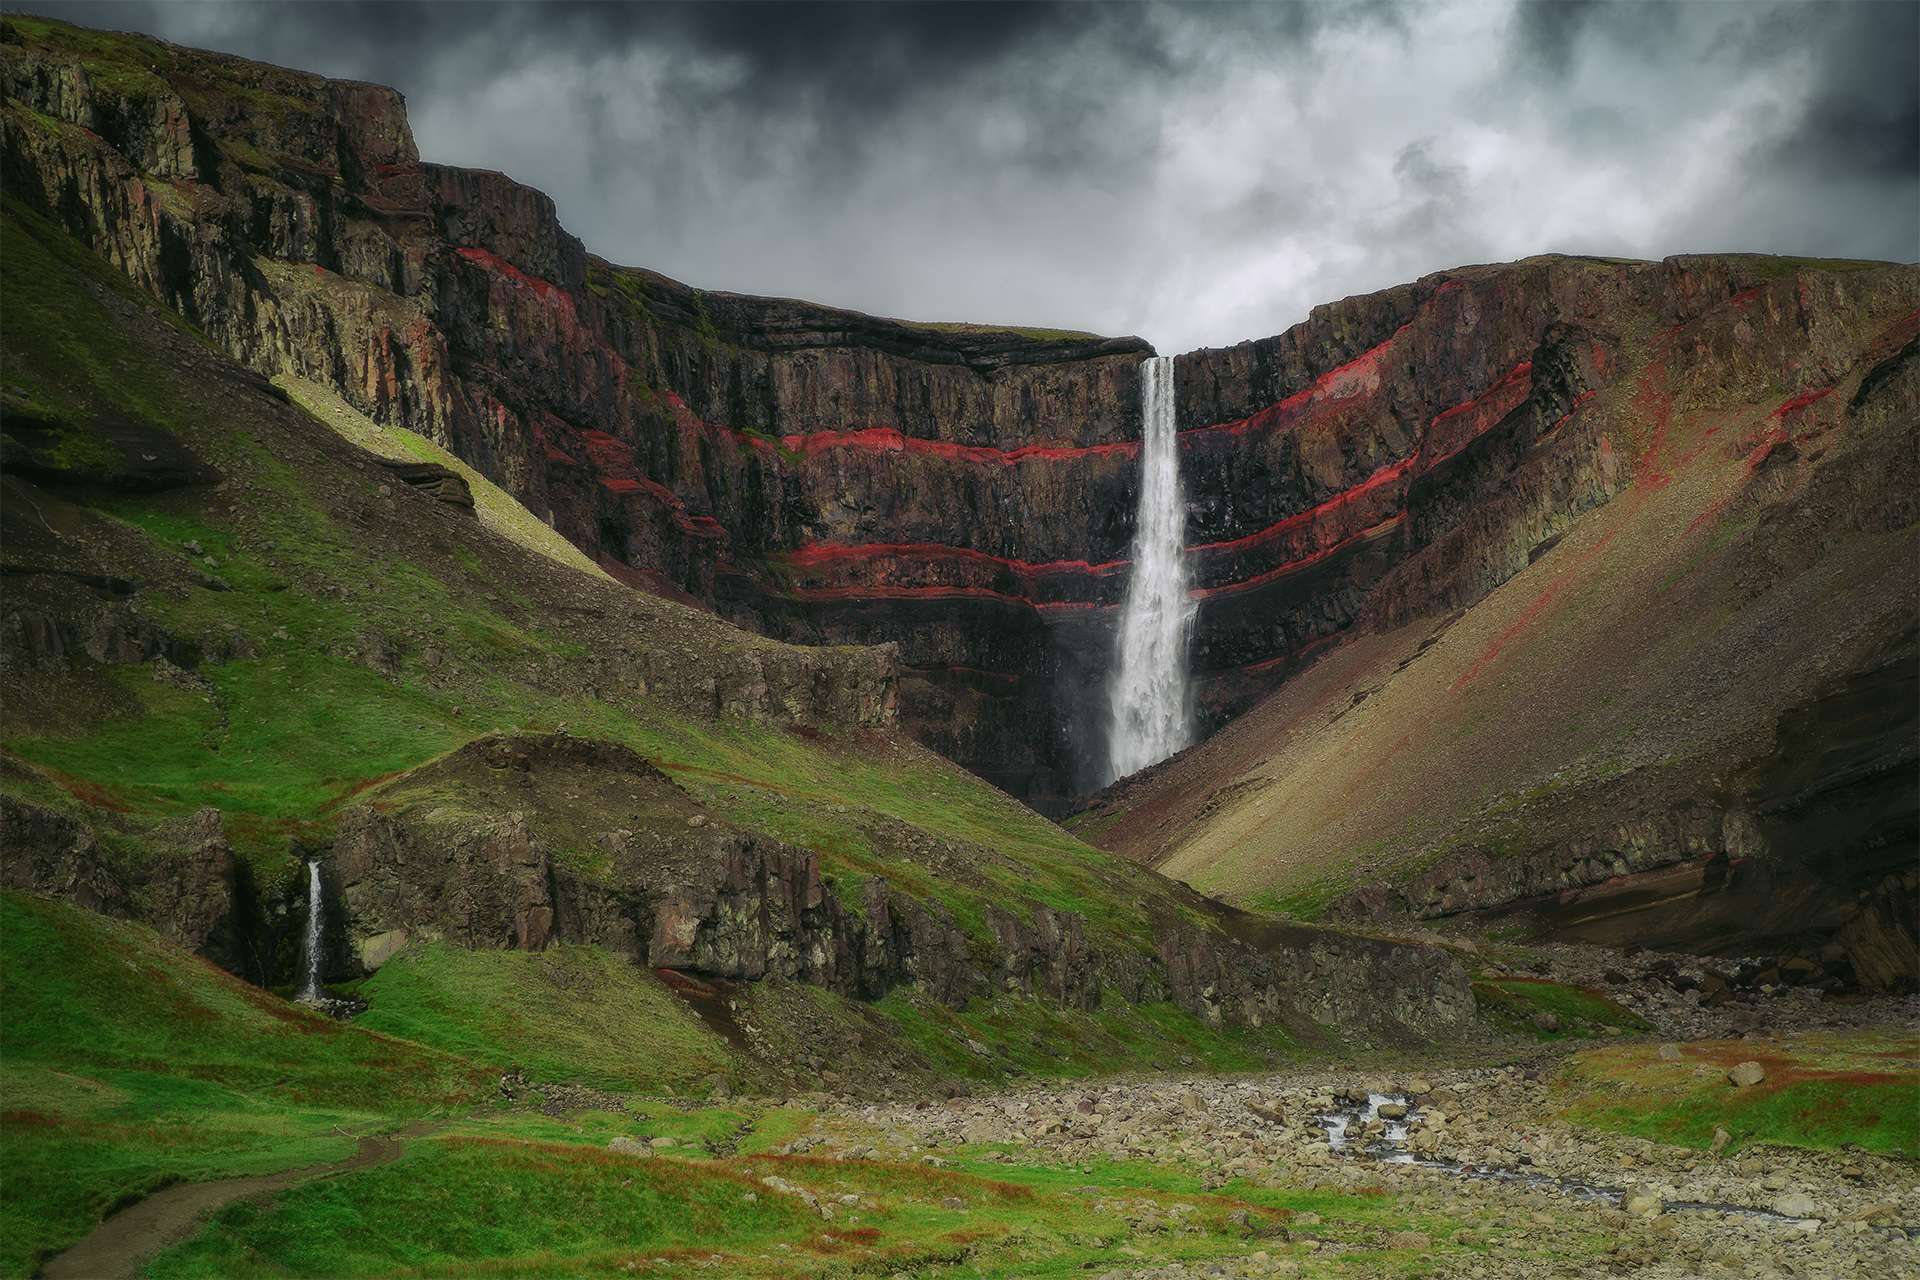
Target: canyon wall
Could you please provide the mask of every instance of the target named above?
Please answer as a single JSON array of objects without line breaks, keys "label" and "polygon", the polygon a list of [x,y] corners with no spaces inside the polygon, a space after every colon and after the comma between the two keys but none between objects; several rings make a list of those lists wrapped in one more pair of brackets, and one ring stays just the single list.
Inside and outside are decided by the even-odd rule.
[{"label": "canyon wall", "polygon": [[[1135,516],[1142,340],[1057,332],[907,323],[797,302],[703,291],[593,257],[560,226],[550,199],[501,175],[421,162],[398,93],[33,19],[0,22],[0,176],[243,361],[329,385],[370,418],[425,433],[491,477],[625,582],[701,604],[764,633],[803,643],[898,643],[900,721],[924,742],[1039,807],[1058,811],[1101,779],[1106,675]],[[1325,307],[1278,337],[1178,357],[1180,445],[1199,607],[1194,656],[1207,728],[1239,711],[1360,619],[1396,566],[1466,527],[1538,446],[1564,455],[1556,478],[1529,491],[1548,522],[1605,500],[1619,483],[1589,431],[1564,430],[1645,329],[1677,322],[1756,283],[1759,263],[1725,259],[1630,263],[1555,258],[1454,271]]]}]

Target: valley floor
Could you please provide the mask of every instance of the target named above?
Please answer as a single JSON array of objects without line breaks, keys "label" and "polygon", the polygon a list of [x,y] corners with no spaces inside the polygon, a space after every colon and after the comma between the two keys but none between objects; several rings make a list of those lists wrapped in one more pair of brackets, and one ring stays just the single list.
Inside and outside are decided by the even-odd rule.
[{"label": "valley floor", "polygon": [[[245,1007],[199,1017],[201,1046],[155,1044],[158,1059],[102,1071],[107,1043],[43,1041],[66,1065],[35,1068],[10,1051],[14,1080],[4,1130],[11,1211],[8,1274],[33,1272],[19,1237],[23,1192],[73,1213],[73,1194],[165,1156],[187,1182],[122,1209],[43,1270],[47,1276],[571,1276],[1254,1277],[1898,1277],[1920,1268],[1920,1000],[1826,998],[1779,989],[1707,1000],[1611,967],[1577,986],[1610,952],[1485,947],[1477,986],[1493,1020],[1477,1045],[1379,1052],[1254,1074],[1182,1072],[986,1088],[961,1084],[864,1101],[851,1063],[836,1091],[761,1098],[651,1096],[471,1063],[307,1014],[149,943],[137,931],[53,909],[68,929],[111,929],[144,977],[167,977],[170,1012],[242,995]],[[1702,961],[1611,953],[1610,965],[1674,974],[1683,988]],[[360,1076],[368,1044],[407,1081],[382,1083]],[[254,1044],[216,1051],[241,1017],[260,1018]],[[240,1054],[257,1056],[266,1074],[234,1085]],[[1757,1063],[1762,1080],[1737,1086],[1729,1071]],[[167,1212],[169,1196],[191,1203],[203,1219]],[[66,1007],[86,1013],[90,995],[74,990]],[[290,1034],[291,1061],[268,1046]]]},{"label": "valley floor", "polygon": [[[1631,1088],[1633,1059],[1661,1056],[1650,1040],[1559,1059],[1557,1047],[1516,1064],[1402,1068],[1369,1081],[1354,1067],[1235,1078],[1197,1076],[1038,1087],[940,1101],[665,1104],[562,1089],[483,1106],[410,1143],[397,1161],[225,1209],[200,1234],[162,1254],[144,1274],[166,1277],[258,1275],[804,1275],[1232,1277],[1247,1276],[1902,1276],[1920,1267],[1920,1172],[1908,1157],[1757,1142],[1706,1152],[1683,1139],[1656,1142],[1612,1130],[1619,1120],[1586,1107],[1593,1093]],[[1914,1034],[1883,1029],[1750,1042],[1691,1042],[1677,1046],[1679,1070],[1723,1091],[1726,1060],[1754,1056],[1790,1078],[1836,1056],[1878,1057],[1910,1072]],[[1324,1117],[1348,1110],[1348,1093],[1400,1096],[1413,1089],[1410,1149],[1529,1179],[1508,1182],[1330,1149]],[[1684,1207],[1693,1204],[1749,1207],[1763,1214]]]}]

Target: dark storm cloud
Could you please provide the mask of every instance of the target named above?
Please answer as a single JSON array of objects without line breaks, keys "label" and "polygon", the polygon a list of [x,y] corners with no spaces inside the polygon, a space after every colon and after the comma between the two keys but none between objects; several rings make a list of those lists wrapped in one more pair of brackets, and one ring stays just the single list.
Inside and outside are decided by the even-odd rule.
[{"label": "dark storm cloud", "polygon": [[1515,2],[1371,0],[1344,4],[222,4],[43,4],[63,16],[402,88],[424,156],[503,170],[554,195],[567,224],[603,256],[652,266],[705,286],[799,295],[883,313],[1140,332],[1170,350],[1278,331],[1316,303],[1457,264],[1552,250],[1642,255],[1723,248],[1910,259],[1920,256],[1920,4]]}]

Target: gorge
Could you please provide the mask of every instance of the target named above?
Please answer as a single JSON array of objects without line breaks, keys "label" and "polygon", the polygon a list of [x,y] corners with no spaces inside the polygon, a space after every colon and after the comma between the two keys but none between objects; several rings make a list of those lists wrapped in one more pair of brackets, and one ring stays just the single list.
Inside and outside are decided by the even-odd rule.
[{"label": "gorge", "polygon": [[706,290],[589,254],[547,196],[500,173],[422,161],[398,91],[24,14],[0,14],[0,688],[1,1275],[1112,1275],[1131,1280],[1297,1276],[1902,1275],[1920,1263],[1920,627],[1920,265],[1732,253],[1641,260],[1559,253],[1448,269],[1323,305],[1275,336],[1163,356],[1138,337],[879,317],[803,301]]}]

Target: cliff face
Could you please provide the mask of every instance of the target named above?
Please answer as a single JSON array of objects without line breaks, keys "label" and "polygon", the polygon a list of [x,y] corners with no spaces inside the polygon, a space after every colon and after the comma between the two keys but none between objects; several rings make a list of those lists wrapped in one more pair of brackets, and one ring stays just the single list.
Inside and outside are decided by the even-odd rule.
[{"label": "cliff face", "polygon": [[[732,620],[799,642],[899,642],[901,723],[931,746],[1040,806],[1057,808],[1098,780],[1104,753],[1103,684],[1134,525],[1140,340],[906,323],[784,300],[709,293],[591,257],[558,223],[551,200],[498,174],[421,163],[397,93],[30,19],[0,23],[0,175],[244,361],[326,384],[372,418],[422,431],[486,473],[624,581],[704,604]],[[1611,497],[1623,474],[1579,415],[1594,393],[1638,371],[1641,337],[1766,283],[1767,263],[1729,258],[1629,264],[1556,259],[1454,271],[1324,308],[1282,336],[1178,358],[1179,416],[1200,605],[1195,654],[1209,728],[1243,708],[1379,604],[1383,583],[1401,610],[1449,607],[1490,589],[1526,563],[1508,515],[1486,527],[1488,505],[1524,503],[1540,529]],[[1397,567],[1452,539],[1447,582],[1411,582]]]},{"label": "cliff face", "polygon": [[[1529,433],[1511,416],[1463,455],[1457,470],[1416,481],[1395,535],[1414,548],[1373,580],[1346,642],[1196,749],[1105,794],[1078,830],[1212,892],[1301,914],[1371,919],[1477,917],[1551,938],[1790,958],[1796,974],[1828,984],[1911,989],[1920,983],[1911,895],[1920,831],[1916,802],[1915,564],[1920,505],[1920,269],[1866,264],[1793,264],[1769,281],[1725,295],[1724,264],[1708,260],[1671,276],[1660,298],[1702,300],[1652,328],[1620,330],[1618,375],[1575,395],[1564,417]],[[1462,514],[1421,524],[1450,501]]]}]

